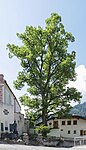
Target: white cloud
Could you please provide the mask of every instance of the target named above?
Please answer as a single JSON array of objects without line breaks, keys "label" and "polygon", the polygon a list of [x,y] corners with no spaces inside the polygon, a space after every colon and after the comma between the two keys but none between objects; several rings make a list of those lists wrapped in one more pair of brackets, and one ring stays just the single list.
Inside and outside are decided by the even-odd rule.
[{"label": "white cloud", "polygon": [[74,82],[69,82],[69,86],[72,87],[74,87],[78,89],[78,92],[79,90],[82,94],[82,98],[81,102],[85,102],[86,100],[86,69],[84,65],[79,65],[81,66],[78,66],[75,70],[77,74],[77,80]]}]

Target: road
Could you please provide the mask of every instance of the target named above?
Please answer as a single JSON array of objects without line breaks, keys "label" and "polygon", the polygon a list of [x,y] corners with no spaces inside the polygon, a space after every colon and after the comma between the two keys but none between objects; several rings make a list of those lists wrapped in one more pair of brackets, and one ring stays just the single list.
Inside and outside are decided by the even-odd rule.
[{"label": "road", "polygon": [[13,144],[15,145],[4,144],[0,144],[0,150],[86,150],[86,146],[82,146],[69,148],[61,148],[49,147],[35,146],[31,146],[21,145],[17,145]]}]

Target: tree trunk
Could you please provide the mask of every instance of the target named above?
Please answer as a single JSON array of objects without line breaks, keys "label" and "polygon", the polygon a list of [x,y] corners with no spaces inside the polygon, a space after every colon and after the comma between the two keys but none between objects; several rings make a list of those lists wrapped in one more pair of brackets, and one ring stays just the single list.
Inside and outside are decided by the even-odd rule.
[{"label": "tree trunk", "polygon": [[42,114],[42,121],[45,126],[47,126],[47,110],[45,109],[43,109]]},{"label": "tree trunk", "polygon": [[[42,122],[44,126],[47,126],[47,115],[48,117],[47,111],[47,107],[46,102],[47,104],[46,98],[44,93],[42,93],[42,107],[43,105],[42,110]],[[45,133],[44,131],[42,134],[43,137],[46,137],[47,135],[46,131]]]},{"label": "tree trunk", "polygon": [[[47,126],[47,110],[45,109],[43,109],[42,114],[42,121],[44,126]],[[42,133],[43,138],[47,137],[47,133],[48,132],[44,131]]]}]

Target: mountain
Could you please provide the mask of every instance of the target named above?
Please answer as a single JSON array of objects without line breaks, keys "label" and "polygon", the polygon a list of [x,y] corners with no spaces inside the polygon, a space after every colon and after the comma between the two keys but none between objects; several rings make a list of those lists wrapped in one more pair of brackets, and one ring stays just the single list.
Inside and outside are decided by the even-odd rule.
[{"label": "mountain", "polygon": [[[86,118],[86,102],[84,102],[84,103],[76,105],[70,110],[69,114],[78,116]],[[36,124],[38,124],[42,123],[42,118],[41,117],[37,120]],[[50,114],[48,117],[48,119],[50,119],[56,116],[55,114]]]},{"label": "mountain", "polygon": [[82,116],[80,117],[85,117],[86,119],[86,102],[84,102],[84,103],[76,105],[71,109],[70,114],[75,115]]}]

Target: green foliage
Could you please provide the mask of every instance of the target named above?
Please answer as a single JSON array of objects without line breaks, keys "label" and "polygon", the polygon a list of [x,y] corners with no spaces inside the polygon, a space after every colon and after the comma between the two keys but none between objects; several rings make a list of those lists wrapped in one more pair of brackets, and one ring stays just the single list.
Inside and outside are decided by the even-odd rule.
[{"label": "green foliage", "polygon": [[35,128],[37,129],[35,129],[37,133],[39,133],[43,135],[43,137],[46,137],[47,133],[51,132],[50,131],[50,129],[48,128],[49,127],[42,124],[39,126]]},{"label": "green foliage", "polygon": [[75,59],[76,55],[75,50],[68,54],[68,48],[69,42],[74,42],[74,38],[70,32],[66,32],[64,26],[61,21],[61,17],[58,14],[54,13],[46,20],[46,24],[45,28],[43,28],[39,26],[38,27],[26,26],[25,32],[21,34],[17,33],[18,38],[22,41],[22,45],[21,46],[17,46],[13,44],[9,44],[8,43],[7,48],[9,51],[9,55],[11,58],[15,56],[20,60],[20,64],[22,67],[22,72],[21,70],[18,74],[17,80],[14,83],[16,89],[20,90],[23,86],[27,85],[27,94],[23,95],[20,99],[22,103],[30,109],[28,110],[34,113],[32,114],[36,114],[36,117],[40,115],[42,116],[42,120],[45,125],[46,125],[47,117],[49,112],[60,112],[61,110],[65,110],[69,108],[72,101],[80,101],[81,95],[75,88],[71,88],[67,87],[70,80],[75,82],[76,78],[75,67],[76,64]]}]

